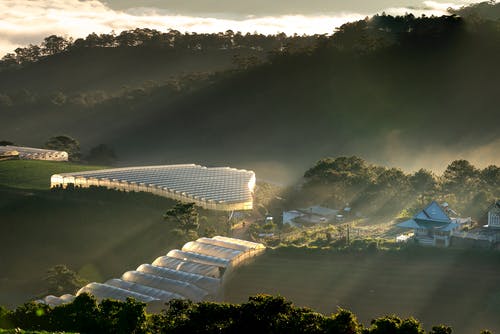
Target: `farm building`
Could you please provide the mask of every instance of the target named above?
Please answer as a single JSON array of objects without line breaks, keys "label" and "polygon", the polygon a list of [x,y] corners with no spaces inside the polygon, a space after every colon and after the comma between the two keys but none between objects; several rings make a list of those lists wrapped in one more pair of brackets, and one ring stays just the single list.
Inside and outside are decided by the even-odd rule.
[{"label": "farm building", "polygon": [[490,206],[487,211],[487,224],[485,227],[496,229],[500,229],[500,200],[498,200]]},{"label": "farm building", "polygon": [[283,212],[283,224],[288,224],[292,226],[301,226],[305,224],[318,224],[332,222],[336,220],[336,217],[339,211],[319,206],[311,206],[311,207],[289,211]]},{"label": "farm building", "polygon": [[193,164],[154,166],[120,168],[81,172],[57,174],[51,176],[51,187],[66,187],[71,184],[77,187],[101,186],[111,189],[127,191],[147,192],[157,195],[170,198],[184,202],[193,202],[197,205],[206,209],[225,211],[242,210],[251,210],[253,206],[253,193],[256,180],[254,171],[241,170],[227,167],[209,168]]},{"label": "farm building", "polygon": [[[163,308],[165,303],[173,299],[188,299],[194,301],[219,300],[223,292],[222,284],[232,270],[239,264],[263,252],[265,248],[262,244],[226,237],[217,236],[213,238],[200,238],[195,241],[186,243],[181,250],[172,250],[165,256],[159,257],[151,264],[142,264],[135,270],[125,272],[120,278],[114,278],[102,283],[95,282],[88,284],[79,290],[76,295],[87,293],[94,295],[98,301],[106,299],[126,300],[129,296],[147,304],[151,311],[158,311]],[[71,302],[76,297],[67,294],[60,297],[49,295],[37,302],[54,306]]]},{"label": "farm building", "polygon": [[469,218],[450,218],[447,213],[451,211],[440,206],[437,202],[433,201],[425,208],[419,212],[412,218],[397,225],[399,227],[414,230],[414,237],[420,244],[430,246],[440,246],[447,247],[449,246],[452,235],[464,225],[470,223],[471,219]]},{"label": "farm building", "polygon": [[59,151],[43,149],[17,146],[12,146],[9,145],[5,146],[0,146],[0,158],[15,158],[23,160],[38,160],[61,161],[68,161],[68,153],[64,151]]}]

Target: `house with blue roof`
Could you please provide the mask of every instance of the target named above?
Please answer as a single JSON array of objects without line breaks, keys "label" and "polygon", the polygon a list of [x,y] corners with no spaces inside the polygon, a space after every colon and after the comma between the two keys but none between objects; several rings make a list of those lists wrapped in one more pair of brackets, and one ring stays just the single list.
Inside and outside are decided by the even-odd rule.
[{"label": "house with blue roof", "polygon": [[419,212],[412,218],[397,225],[399,227],[415,230],[414,231],[414,237],[420,244],[428,246],[435,246],[448,247],[450,244],[451,236],[453,232],[459,229],[460,225],[455,219],[451,219],[442,207],[437,202],[433,201],[425,208]]}]

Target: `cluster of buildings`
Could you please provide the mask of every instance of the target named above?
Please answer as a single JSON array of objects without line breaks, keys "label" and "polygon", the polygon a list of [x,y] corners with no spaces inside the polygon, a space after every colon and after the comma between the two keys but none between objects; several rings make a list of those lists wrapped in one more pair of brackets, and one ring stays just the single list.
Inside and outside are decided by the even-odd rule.
[{"label": "cluster of buildings", "polygon": [[102,283],[92,282],[83,287],[74,295],[66,294],[59,297],[50,295],[36,302],[56,306],[72,302],[77,295],[84,293],[92,294],[99,301],[106,299],[125,300],[130,297],[147,304],[149,310],[155,312],[164,309],[165,303],[173,299],[188,299],[196,302],[221,300],[223,295],[223,283],[234,268],[243,262],[260,254],[265,250],[265,245],[248,241],[220,236],[210,238],[200,238],[195,241],[186,243],[181,249],[175,249],[158,258],[150,264],[142,264],[137,269],[125,272],[120,278],[114,278]]},{"label": "cluster of buildings", "polygon": [[36,160],[59,161],[68,161],[68,153],[64,151],[60,151],[43,149],[27,147],[15,146],[8,145],[4,146],[0,146],[0,160],[14,159],[29,160]]},{"label": "cluster of buildings", "polygon": [[433,246],[448,247],[454,242],[473,241],[487,245],[497,242],[500,235],[500,201],[497,201],[490,206],[487,211],[487,223],[482,229],[474,231],[468,231],[472,226],[472,221],[470,217],[466,218],[453,217],[458,214],[451,209],[447,203],[439,204],[433,200],[427,207],[417,213],[414,217],[399,224],[396,226],[406,229],[413,230],[413,237],[419,244],[427,246]]}]

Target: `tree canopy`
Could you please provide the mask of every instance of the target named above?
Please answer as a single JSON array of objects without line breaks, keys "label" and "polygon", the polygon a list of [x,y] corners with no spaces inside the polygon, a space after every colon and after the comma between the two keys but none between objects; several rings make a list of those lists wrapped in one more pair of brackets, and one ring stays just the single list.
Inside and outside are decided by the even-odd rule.
[{"label": "tree canopy", "polygon": [[69,160],[74,161],[79,161],[81,156],[80,150],[80,146],[79,142],[75,139],[69,136],[64,135],[55,136],[50,138],[45,144],[45,148],[53,150],[64,151],[68,152]]},{"label": "tree canopy", "polygon": [[[168,303],[165,310],[158,314],[146,314],[145,304],[129,299],[123,302],[111,300],[104,300],[99,305],[91,295],[81,294],[71,303],[52,308],[42,304],[27,303],[18,307],[12,312],[0,307],[0,324],[5,328],[21,328],[31,330],[65,331],[85,333],[217,333],[297,333],[320,334],[324,333],[343,334],[425,334],[420,322],[412,317],[404,319],[393,315],[374,319],[368,327],[362,326],[352,312],[339,308],[337,312],[329,316],[318,313],[310,309],[296,306],[289,301],[280,296],[258,295],[250,297],[247,303],[235,304],[204,302],[196,303],[186,300],[173,300]],[[443,325],[433,326],[429,334],[451,334],[453,328]],[[489,333],[486,329],[483,333]]]},{"label": "tree canopy", "polygon": [[369,215],[395,215],[402,210],[407,209],[412,212],[421,207],[432,200],[447,202],[460,213],[469,216],[473,216],[478,219],[484,214],[484,210],[491,204],[494,199],[500,197],[498,185],[500,178],[499,166],[491,165],[483,169],[479,169],[466,160],[456,160],[451,162],[442,174],[437,176],[425,169],[420,169],[413,173],[406,173],[399,169],[373,165],[356,156],[329,158],[319,160],[316,164],[305,172],[302,187],[290,192],[288,206],[292,207],[316,204],[321,204],[332,207],[342,208],[348,204],[352,206],[354,210]]}]

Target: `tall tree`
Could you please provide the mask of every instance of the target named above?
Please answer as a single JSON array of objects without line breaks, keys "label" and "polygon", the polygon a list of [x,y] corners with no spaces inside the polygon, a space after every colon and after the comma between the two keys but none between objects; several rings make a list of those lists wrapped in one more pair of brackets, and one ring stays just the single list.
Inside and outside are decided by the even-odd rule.
[{"label": "tall tree", "polygon": [[194,203],[185,203],[177,202],[176,205],[165,213],[164,218],[166,221],[173,222],[176,226],[178,228],[184,231],[186,234],[190,231],[197,230],[199,226],[199,215]]},{"label": "tall tree", "polygon": [[47,294],[60,295],[67,293],[75,293],[77,289],[81,288],[81,287],[88,282],[84,279],[78,276],[78,274],[68,268],[64,265],[59,264],[53,267],[48,270],[45,280],[47,284]]}]

